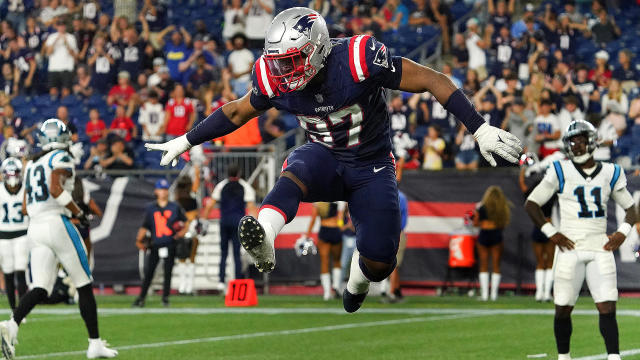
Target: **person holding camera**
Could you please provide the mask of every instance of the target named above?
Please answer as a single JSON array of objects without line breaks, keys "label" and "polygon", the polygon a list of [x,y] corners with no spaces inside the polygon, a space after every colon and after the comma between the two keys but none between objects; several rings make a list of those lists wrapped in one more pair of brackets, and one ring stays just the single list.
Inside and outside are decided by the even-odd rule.
[{"label": "person holding camera", "polygon": [[176,248],[175,239],[184,237],[189,225],[184,223],[187,219],[182,209],[177,203],[169,201],[169,182],[165,179],[159,179],[155,184],[155,191],[156,201],[149,204],[146,208],[143,223],[138,232],[136,239],[136,246],[140,249],[149,253],[146,265],[141,293],[132,305],[136,307],[144,307],[145,299],[160,258],[164,260],[164,276],[162,302],[165,307],[169,305],[169,295]]}]

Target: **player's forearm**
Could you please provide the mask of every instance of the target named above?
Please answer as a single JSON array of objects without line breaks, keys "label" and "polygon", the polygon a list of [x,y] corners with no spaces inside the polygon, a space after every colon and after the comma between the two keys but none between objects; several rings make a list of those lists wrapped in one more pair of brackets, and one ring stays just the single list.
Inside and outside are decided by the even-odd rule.
[{"label": "player's forearm", "polygon": [[638,222],[638,215],[636,210],[635,205],[627,209],[626,208],[626,212],[624,222],[631,225],[632,226]]},{"label": "player's forearm", "polygon": [[530,217],[534,223],[536,227],[541,228],[547,221],[541,208],[540,205],[528,199],[525,204],[525,209],[527,213]]}]

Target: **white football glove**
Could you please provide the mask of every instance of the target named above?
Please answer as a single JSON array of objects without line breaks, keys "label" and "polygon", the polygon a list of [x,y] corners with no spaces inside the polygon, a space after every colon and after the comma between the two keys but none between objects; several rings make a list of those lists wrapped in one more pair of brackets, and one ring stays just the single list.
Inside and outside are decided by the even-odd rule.
[{"label": "white football glove", "polygon": [[494,153],[508,161],[514,163],[518,162],[519,155],[522,151],[522,146],[520,140],[514,135],[501,129],[489,125],[486,123],[479,127],[473,135],[478,143],[481,154],[494,168],[497,164],[492,154]]},{"label": "white football glove", "polygon": [[186,134],[179,137],[164,143],[154,144],[146,143],[145,146],[148,151],[162,151],[163,153],[160,163],[161,166],[168,166],[171,162],[171,166],[176,166],[178,162],[178,157],[183,153],[191,148],[193,146],[187,141]]}]

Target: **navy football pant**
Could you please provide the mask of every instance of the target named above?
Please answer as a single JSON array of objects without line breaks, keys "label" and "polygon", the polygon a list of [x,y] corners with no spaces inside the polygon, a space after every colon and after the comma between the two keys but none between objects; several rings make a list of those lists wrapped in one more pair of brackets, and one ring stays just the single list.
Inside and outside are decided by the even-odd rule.
[{"label": "navy football pant", "polygon": [[[398,200],[398,193],[393,160],[389,155],[373,161],[353,166],[338,161],[328,148],[322,145],[314,143],[307,143],[294,151],[288,158],[283,166],[283,170],[292,173],[307,187],[307,192],[302,200],[306,202],[327,201],[347,201],[352,221],[356,229],[356,246],[362,256],[368,259],[389,264],[394,264],[399,241],[401,221]],[[270,205],[278,207],[277,201],[273,201]]]}]

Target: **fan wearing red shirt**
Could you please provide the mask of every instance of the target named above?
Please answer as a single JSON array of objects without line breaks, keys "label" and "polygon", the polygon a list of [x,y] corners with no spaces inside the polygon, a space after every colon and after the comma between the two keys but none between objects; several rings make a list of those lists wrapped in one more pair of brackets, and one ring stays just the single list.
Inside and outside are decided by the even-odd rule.
[{"label": "fan wearing red shirt", "polygon": [[133,111],[134,100],[135,94],[135,90],[130,84],[130,74],[126,71],[121,71],[118,75],[118,84],[114,85],[111,89],[108,94],[107,100],[107,104],[110,106],[118,105],[127,106],[129,111],[126,113],[130,116]]},{"label": "fan wearing red shirt", "polygon": [[191,129],[195,121],[195,108],[193,102],[189,99],[185,98],[185,92],[184,88],[181,84],[177,84],[174,89],[173,96],[168,102],[165,108],[165,123],[166,135],[170,137],[177,137],[182,135]]},{"label": "fan wearing red shirt", "polygon": [[99,113],[97,109],[94,108],[90,110],[89,116],[90,120],[86,126],[86,133],[89,137],[91,143],[95,143],[101,138],[105,135],[105,131],[106,127],[104,121],[100,117]]},{"label": "fan wearing red shirt", "polygon": [[137,138],[137,128],[131,119],[126,115],[125,110],[123,106],[119,105],[116,109],[116,116],[113,120],[110,127],[110,132],[116,134],[122,138],[127,142],[131,141],[132,138]]}]

